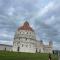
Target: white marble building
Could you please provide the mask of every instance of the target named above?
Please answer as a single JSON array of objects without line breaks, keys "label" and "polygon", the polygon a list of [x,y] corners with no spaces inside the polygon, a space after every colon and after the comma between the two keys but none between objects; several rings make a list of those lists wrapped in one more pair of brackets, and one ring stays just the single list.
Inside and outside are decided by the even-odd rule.
[{"label": "white marble building", "polygon": [[39,41],[36,39],[36,35],[34,30],[30,27],[29,23],[27,21],[22,25],[24,26],[19,27],[16,32],[14,37],[13,46],[13,51],[20,52],[25,52],[34,53],[38,52],[43,53],[52,53],[52,42],[50,40],[49,45],[45,45],[44,46],[43,41]]},{"label": "white marble building", "polygon": [[52,47],[53,45],[51,40],[48,45],[45,45],[42,40],[38,41],[36,38],[36,36],[35,32],[30,26],[28,22],[27,21],[22,25],[24,26],[19,27],[16,32],[14,37],[13,46],[8,45],[0,44],[0,50],[11,51],[19,52],[23,52],[36,53],[36,52],[43,53],[52,53]]}]

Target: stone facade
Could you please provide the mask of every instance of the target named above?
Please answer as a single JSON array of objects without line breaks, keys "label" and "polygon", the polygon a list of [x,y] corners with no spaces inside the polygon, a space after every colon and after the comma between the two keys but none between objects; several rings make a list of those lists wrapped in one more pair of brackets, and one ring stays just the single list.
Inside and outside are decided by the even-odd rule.
[{"label": "stone facade", "polygon": [[36,44],[35,46],[36,40],[35,33],[31,31],[20,30],[16,32],[13,44],[13,51],[26,52],[35,52],[36,46],[35,48]]}]

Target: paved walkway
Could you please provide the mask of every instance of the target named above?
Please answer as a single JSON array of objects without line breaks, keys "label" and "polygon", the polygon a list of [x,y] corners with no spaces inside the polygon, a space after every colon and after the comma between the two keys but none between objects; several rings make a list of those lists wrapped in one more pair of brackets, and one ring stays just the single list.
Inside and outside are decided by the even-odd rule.
[{"label": "paved walkway", "polygon": [[58,56],[58,60],[60,60],[60,53]]}]

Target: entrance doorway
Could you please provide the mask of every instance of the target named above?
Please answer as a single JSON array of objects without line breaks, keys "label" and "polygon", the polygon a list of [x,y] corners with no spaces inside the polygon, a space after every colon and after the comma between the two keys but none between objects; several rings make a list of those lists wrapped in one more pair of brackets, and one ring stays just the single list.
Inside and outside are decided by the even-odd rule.
[{"label": "entrance doorway", "polygon": [[6,47],[5,50],[6,52]]},{"label": "entrance doorway", "polygon": [[36,54],[37,52],[37,47],[36,49]]},{"label": "entrance doorway", "polygon": [[19,46],[17,49],[18,53],[20,49],[20,48]]}]

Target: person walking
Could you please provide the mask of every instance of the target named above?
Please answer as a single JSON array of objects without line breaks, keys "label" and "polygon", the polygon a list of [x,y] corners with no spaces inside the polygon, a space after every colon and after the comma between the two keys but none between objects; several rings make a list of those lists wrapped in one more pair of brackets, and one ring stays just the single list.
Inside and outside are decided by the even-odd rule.
[{"label": "person walking", "polygon": [[51,60],[51,54],[49,52],[49,60]]}]

